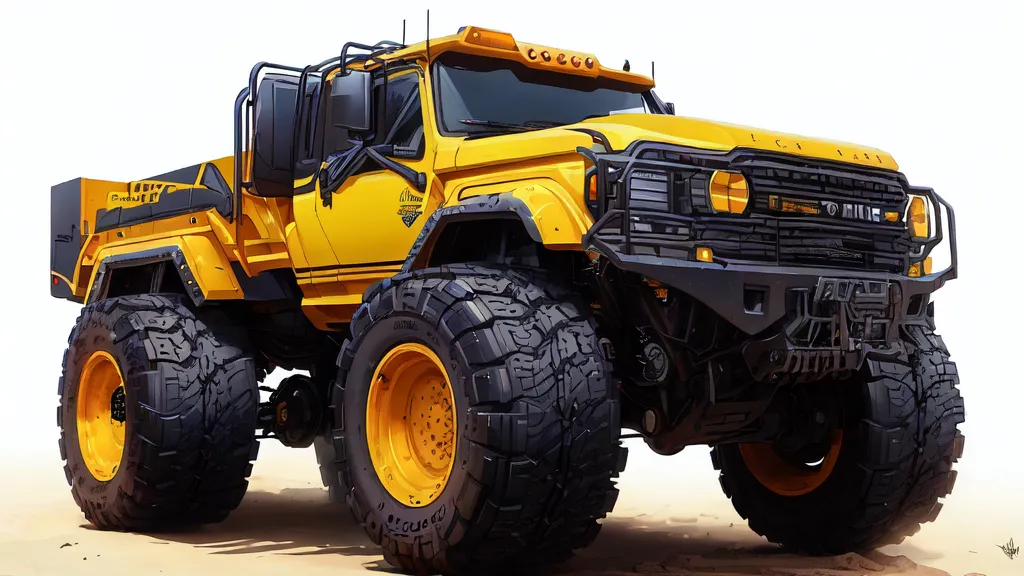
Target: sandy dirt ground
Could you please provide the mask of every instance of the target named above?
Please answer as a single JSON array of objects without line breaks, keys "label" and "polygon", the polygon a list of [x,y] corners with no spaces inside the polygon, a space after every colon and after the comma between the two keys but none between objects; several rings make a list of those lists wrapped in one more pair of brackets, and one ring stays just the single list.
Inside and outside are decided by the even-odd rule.
[{"label": "sandy dirt ground", "polygon": [[[102,532],[89,527],[73,502],[56,457],[41,455],[16,474],[4,475],[0,513],[0,576],[59,575],[156,575],[243,574],[363,575],[392,572],[345,509],[330,505],[320,483],[312,450],[296,451],[267,443],[261,452],[246,500],[226,522],[188,533],[152,535]],[[867,554],[822,558],[802,558],[782,553],[749,530],[716,486],[705,455],[678,456],[668,460],[642,454],[642,447],[632,449],[630,465],[619,483],[623,493],[596,543],[550,573],[613,575],[644,573],[682,575],[850,576],[857,573],[884,576],[962,576],[969,573],[1000,576],[1024,575],[1024,558],[1008,559],[997,545],[1007,540],[1014,510],[996,502],[989,508],[969,498],[951,499],[939,520],[903,544]]]}]

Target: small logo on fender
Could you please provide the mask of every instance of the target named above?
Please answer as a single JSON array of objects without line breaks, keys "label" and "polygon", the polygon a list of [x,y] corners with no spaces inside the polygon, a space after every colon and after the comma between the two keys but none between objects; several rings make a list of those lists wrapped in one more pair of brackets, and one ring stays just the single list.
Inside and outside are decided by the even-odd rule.
[{"label": "small logo on fender", "polygon": [[401,218],[403,222],[407,227],[411,227],[422,212],[415,208],[411,207],[400,207],[397,213]]},{"label": "small logo on fender", "polygon": [[406,227],[411,227],[422,213],[421,207],[424,197],[413,193],[409,188],[405,188],[401,193],[399,199],[400,206],[397,213],[401,218]]}]

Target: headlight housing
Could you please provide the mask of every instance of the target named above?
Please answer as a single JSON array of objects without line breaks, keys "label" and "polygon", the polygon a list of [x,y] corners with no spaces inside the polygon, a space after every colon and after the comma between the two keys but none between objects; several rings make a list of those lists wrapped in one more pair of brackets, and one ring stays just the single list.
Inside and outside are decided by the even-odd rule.
[{"label": "headlight housing", "polygon": [[912,195],[907,214],[907,224],[911,236],[916,239],[930,239],[932,235],[931,217],[929,203],[924,196]]},{"label": "headlight housing", "polygon": [[742,174],[733,172],[721,171],[715,171],[709,181],[709,194],[713,210],[719,213],[729,213],[742,214],[746,209],[749,202],[749,188],[746,180]]}]

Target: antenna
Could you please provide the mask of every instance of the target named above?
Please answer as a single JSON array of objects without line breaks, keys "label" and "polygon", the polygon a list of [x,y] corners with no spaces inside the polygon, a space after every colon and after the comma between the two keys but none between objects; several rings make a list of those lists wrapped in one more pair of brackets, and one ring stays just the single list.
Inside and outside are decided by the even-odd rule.
[{"label": "antenna", "polygon": [[655,64],[653,60],[651,62],[651,76],[652,80],[654,80],[655,72]]},{"label": "antenna", "polygon": [[406,45],[406,21],[407,20],[403,19],[402,36],[402,45]]},{"label": "antenna", "polygon": [[426,52],[427,60],[429,63],[430,57],[430,20],[429,9],[427,10],[426,25]]}]

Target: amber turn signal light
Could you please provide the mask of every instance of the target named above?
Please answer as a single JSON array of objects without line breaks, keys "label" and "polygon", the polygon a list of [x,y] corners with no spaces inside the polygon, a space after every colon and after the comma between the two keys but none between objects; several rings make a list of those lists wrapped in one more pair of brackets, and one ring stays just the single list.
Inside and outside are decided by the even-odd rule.
[{"label": "amber turn signal light", "polygon": [[590,177],[588,187],[588,201],[597,201],[597,194],[598,190],[597,181],[597,176],[596,174]]},{"label": "amber turn signal light", "polygon": [[696,250],[696,259],[701,262],[710,263],[713,261],[713,253],[711,249],[706,247],[698,247]]},{"label": "amber turn signal light", "polygon": [[919,277],[931,274],[932,270],[932,261],[931,257],[926,257],[922,262],[913,264],[909,267],[908,276],[913,277]]}]

